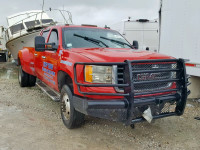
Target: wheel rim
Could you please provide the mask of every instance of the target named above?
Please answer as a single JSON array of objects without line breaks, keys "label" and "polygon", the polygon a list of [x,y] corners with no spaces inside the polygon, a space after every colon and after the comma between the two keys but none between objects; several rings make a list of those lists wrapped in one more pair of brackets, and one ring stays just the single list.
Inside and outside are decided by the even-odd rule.
[{"label": "wheel rim", "polygon": [[21,65],[19,68],[19,73],[18,78],[20,84],[21,82]]},{"label": "wheel rim", "polygon": [[69,97],[66,93],[63,95],[62,102],[62,111],[64,115],[64,116],[68,121],[70,118],[70,104]]}]

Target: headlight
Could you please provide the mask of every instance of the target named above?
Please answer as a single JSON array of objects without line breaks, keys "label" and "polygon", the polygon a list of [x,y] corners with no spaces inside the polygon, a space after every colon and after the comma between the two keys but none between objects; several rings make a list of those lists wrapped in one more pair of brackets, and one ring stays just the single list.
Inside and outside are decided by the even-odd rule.
[{"label": "headlight", "polygon": [[85,68],[85,80],[86,82],[95,83],[110,83],[111,85],[112,81],[112,66],[100,66],[90,65],[86,65]]}]

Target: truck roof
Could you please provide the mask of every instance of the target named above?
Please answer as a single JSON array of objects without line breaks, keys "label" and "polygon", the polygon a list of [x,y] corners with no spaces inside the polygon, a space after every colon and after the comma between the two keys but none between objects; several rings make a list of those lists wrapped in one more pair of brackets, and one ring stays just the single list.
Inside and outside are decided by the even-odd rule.
[{"label": "truck roof", "polygon": [[94,28],[101,29],[105,29],[112,30],[108,27],[106,27],[102,28],[104,27],[99,27],[95,25],[91,25],[87,24],[79,25],[68,24],[64,25],[60,25],[50,26],[45,29],[58,28],[62,28],[71,27],[84,28]]}]

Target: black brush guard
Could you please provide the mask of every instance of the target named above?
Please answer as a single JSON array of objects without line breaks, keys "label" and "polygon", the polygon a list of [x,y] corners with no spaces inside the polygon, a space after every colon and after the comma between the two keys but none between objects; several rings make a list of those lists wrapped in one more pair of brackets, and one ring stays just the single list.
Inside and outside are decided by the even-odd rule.
[{"label": "black brush guard", "polygon": [[[178,116],[183,114],[185,108],[187,97],[190,92],[186,87],[190,84],[188,81],[189,76],[187,74],[186,76],[185,59],[160,59],[156,60],[126,60],[125,62],[115,63],[88,63],[78,62],[74,64],[74,81],[78,88],[79,93],[86,95],[93,95],[116,96],[123,96],[125,100],[125,104],[127,108],[124,121],[123,122],[128,125],[146,120],[141,116],[137,117],[135,110],[143,106],[153,105],[151,104],[157,105],[163,103],[174,101],[176,106],[174,112],[166,112],[155,115],[153,115],[153,119],[156,119],[171,116],[178,115]],[[76,69],[77,65],[90,65],[111,66],[115,65],[120,66],[124,66],[124,84],[82,84],[77,81],[77,73]],[[167,79],[147,81],[140,81],[134,82],[133,77],[134,74],[143,73],[159,73],[161,72],[176,72],[177,77],[173,79]],[[162,89],[146,92],[134,92],[134,85],[138,85],[156,83],[163,83],[172,82],[177,84],[176,88]],[[85,92],[81,91],[81,86],[84,87],[122,87],[125,91],[122,93],[101,93]],[[178,65],[176,68],[156,69],[153,70],[149,68],[148,70],[133,70],[133,64],[147,64],[149,63],[153,64],[170,63]],[[162,92],[162,95],[156,96],[150,96],[139,98],[142,96],[153,94],[158,94]],[[109,108],[113,108],[112,104],[115,103],[111,103]],[[91,100],[91,106],[95,107],[95,104],[93,105]]]}]

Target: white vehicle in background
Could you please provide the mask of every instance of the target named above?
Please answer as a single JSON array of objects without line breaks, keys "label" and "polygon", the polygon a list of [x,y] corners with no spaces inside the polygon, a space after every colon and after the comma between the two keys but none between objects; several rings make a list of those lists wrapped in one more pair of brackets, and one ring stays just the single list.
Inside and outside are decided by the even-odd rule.
[{"label": "white vehicle in background", "polygon": [[5,33],[4,35],[5,31],[4,33],[4,27],[2,26],[0,26],[0,62],[6,62],[7,60],[7,51],[5,45]]},{"label": "white vehicle in background", "polygon": [[120,32],[132,45],[133,41],[138,41],[138,42],[139,49],[148,50],[156,52],[158,51],[159,43],[159,23],[158,19],[153,20],[143,19],[132,20],[131,18],[128,19],[112,25],[111,28]]},{"label": "white vehicle in background", "polygon": [[179,58],[189,59],[190,61],[186,63],[187,69],[187,73],[192,76],[191,81],[192,85],[190,86],[191,92],[190,98],[200,98],[200,42],[200,0],[194,0],[190,1],[188,0],[161,0],[160,19],[160,44],[159,53],[165,54]]}]

